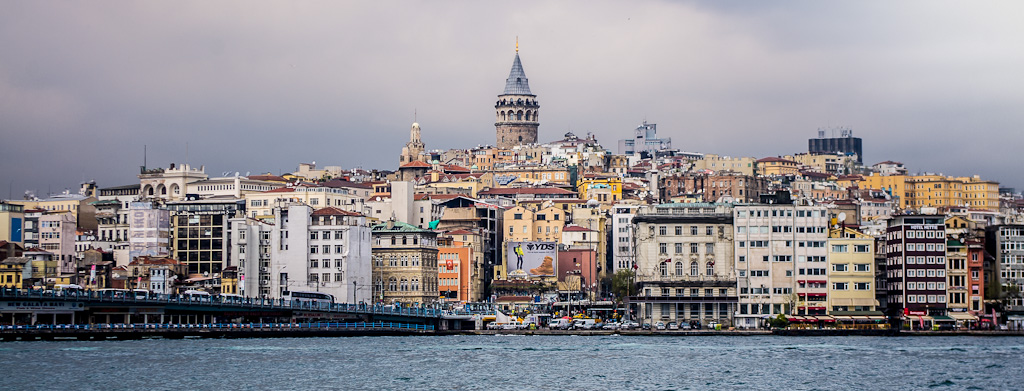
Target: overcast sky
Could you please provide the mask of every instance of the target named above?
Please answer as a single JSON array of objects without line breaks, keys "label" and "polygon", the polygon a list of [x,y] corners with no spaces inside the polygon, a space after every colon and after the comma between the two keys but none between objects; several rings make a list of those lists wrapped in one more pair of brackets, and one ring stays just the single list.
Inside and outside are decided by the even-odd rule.
[{"label": "overcast sky", "polygon": [[819,128],[849,127],[864,140],[865,163],[900,160],[912,171],[979,176],[1024,188],[1021,151],[1024,138],[1024,2],[861,1],[760,2],[425,2],[101,1],[5,1],[0,12],[0,195],[19,197],[25,189],[53,193],[93,178],[103,187],[136,183],[146,144],[150,168],[186,161],[206,167],[207,174],[291,172],[302,162],[353,167],[395,169],[416,110],[427,149],[467,148],[495,142],[493,105],[509,73],[518,36],[523,67],[541,104],[540,141],[552,141],[571,131],[581,136],[591,131],[610,150],[646,118],[681,150],[757,158],[804,152]]}]

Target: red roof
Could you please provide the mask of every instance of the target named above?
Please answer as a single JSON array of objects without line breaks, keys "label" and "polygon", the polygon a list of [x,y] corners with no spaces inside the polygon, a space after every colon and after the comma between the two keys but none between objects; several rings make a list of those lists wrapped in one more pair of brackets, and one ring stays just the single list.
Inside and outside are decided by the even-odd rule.
[{"label": "red roof", "polygon": [[344,180],[337,179],[333,179],[323,183],[322,185],[326,187],[339,188],[351,188],[372,189],[372,185],[368,183],[355,182]]},{"label": "red roof", "polygon": [[312,213],[311,212],[311,216],[339,216],[362,216],[362,214],[357,213],[343,210],[335,207],[326,207],[317,210]]},{"label": "red roof", "polygon": [[480,192],[480,194],[491,195],[505,195],[528,194],[552,194],[573,195],[577,193],[565,189],[549,187],[527,187],[523,188],[492,188]]},{"label": "red roof", "polygon": [[797,162],[791,160],[779,158],[777,157],[768,157],[757,160],[758,163],[765,162],[773,162],[790,163],[797,164]]},{"label": "red roof", "polygon": [[280,182],[288,182],[285,178],[275,175],[252,175],[247,177],[248,179],[253,180],[273,181]]},{"label": "red roof", "polygon": [[451,165],[445,164],[440,166],[443,171],[450,172],[463,172],[468,173],[472,171],[468,168],[456,165]]},{"label": "red roof", "polygon": [[564,226],[563,232],[594,232],[596,231],[581,226],[575,225],[569,225],[565,227]]},{"label": "red roof", "polygon": [[172,258],[162,257],[157,258],[146,256],[138,256],[128,264],[131,265],[180,265],[181,263],[177,260]]},{"label": "red roof", "polygon": [[280,188],[274,189],[272,190],[266,191],[263,193],[279,193],[294,192],[295,190],[294,188],[288,187],[282,187]]},{"label": "red roof", "polygon": [[433,167],[429,164],[425,163],[421,161],[414,161],[400,166],[400,168],[428,168]]}]

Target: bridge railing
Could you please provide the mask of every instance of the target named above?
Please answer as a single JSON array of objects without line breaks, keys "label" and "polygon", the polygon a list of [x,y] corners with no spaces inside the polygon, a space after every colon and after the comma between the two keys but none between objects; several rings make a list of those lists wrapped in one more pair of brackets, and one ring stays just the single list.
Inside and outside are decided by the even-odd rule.
[{"label": "bridge railing", "polygon": [[135,292],[82,290],[68,291],[52,291],[0,288],[0,299],[46,299],[80,301],[84,300],[114,303],[149,304],[207,305],[230,306],[267,309],[283,309],[372,314],[420,317],[441,317],[445,312],[434,308],[393,306],[389,305],[371,304],[328,303],[305,301],[288,301],[283,299],[226,297],[214,295],[176,295],[133,293]]},{"label": "bridge railing", "polygon": [[424,331],[434,331],[434,326],[428,325],[394,322],[311,322],[309,323],[227,323],[205,324],[83,324],[51,324],[29,325],[0,325],[0,334],[22,331],[116,331],[120,330],[129,331],[160,330],[245,330],[268,331],[295,330],[370,329],[398,329]]}]

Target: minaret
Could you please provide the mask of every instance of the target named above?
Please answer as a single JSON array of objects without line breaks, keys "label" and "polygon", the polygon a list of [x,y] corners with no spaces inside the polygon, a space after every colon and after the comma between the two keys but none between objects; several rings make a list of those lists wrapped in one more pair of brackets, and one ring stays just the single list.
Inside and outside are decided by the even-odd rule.
[{"label": "minaret", "polygon": [[518,53],[518,39],[516,45],[516,55],[503,93],[499,95],[495,106],[496,114],[496,143],[499,148],[510,148],[517,145],[536,143],[537,139],[539,123],[539,103],[530,90]]},{"label": "minaret", "polygon": [[425,145],[421,140],[421,131],[419,123],[414,122],[411,127],[410,134],[410,140],[402,150],[402,153],[400,157],[400,166],[418,160],[420,156],[425,150]]}]

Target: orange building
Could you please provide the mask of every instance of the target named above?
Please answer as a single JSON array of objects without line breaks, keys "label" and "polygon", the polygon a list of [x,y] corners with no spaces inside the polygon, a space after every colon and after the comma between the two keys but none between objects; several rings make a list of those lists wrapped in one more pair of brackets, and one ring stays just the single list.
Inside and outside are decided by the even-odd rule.
[{"label": "orange building", "polygon": [[462,230],[447,233],[451,236],[439,239],[438,256],[438,282],[439,298],[448,302],[467,302],[472,301],[473,288],[472,274],[474,253],[470,243],[454,240],[450,238],[465,235],[479,236],[471,232]]}]

